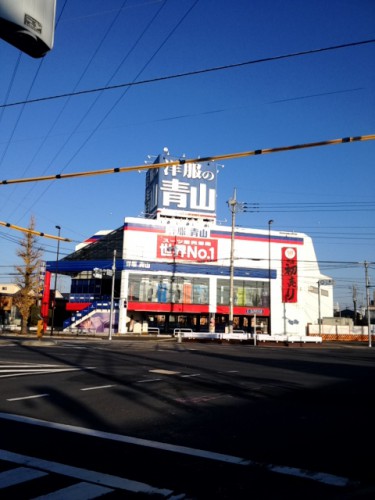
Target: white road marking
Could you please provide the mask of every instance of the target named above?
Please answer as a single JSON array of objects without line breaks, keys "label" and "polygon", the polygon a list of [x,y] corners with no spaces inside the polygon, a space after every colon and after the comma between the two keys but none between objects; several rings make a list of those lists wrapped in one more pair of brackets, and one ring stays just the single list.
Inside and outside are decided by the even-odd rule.
[{"label": "white road marking", "polygon": [[19,415],[0,412],[0,418],[7,420],[31,424],[49,428],[61,430],[110,440],[130,444],[183,454],[202,458],[206,458],[217,461],[222,462],[244,465],[248,465],[256,463],[240,457],[213,452],[165,443],[139,438],[100,431],[82,427],[74,426],[67,424],[56,423]]},{"label": "white road marking", "polygon": [[143,483],[120,477],[80,468],[75,467],[55,462],[45,460],[34,457],[19,454],[4,450],[0,450],[0,459],[10,462],[28,466],[37,469],[39,469],[53,473],[75,478],[87,482],[100,485],[138,493],[157,494],[167,497],[174,493],[172,490],[159,488]]},{"label": "white road marking", "polygon": [[145,383],[154,382],[162,380],[163,379],[157,378],[153,378],[155,379],[148,379],[138,380],[137,383]]},{"label": "white road marking", "polygon": [[75,500],[89,500],[97,498],[109,493],[113,492],[113,489],[94,484],[89,483],[85,482],[81,482],[45,495],[33,498],[33,500],[65,500],[69,498],[73,498]]},{"label": "white road marking", "polygon": [[[61,373],[65,372],[78,371],[82,369],[78,368],[67,368],[65,369],[49,369],[43,370],[45,369],[27,370],[28,371],[20,370],[10,370],[4,374],[0,374],[0,378],[5,378],[21,376],[30,375],[48,374],[55,373]],[[0,373],[4,373],[4,371],[0,371]]]},{"label": "white road marking", "polygon": [[0,488],[5,488],[34,479],[42,477],[48,475],[47,473],[42,471],[24,467],[18,467],[13,469],[5,471],[0,474]]},{"label": "white road marking", "polygon": [[102,389],[114,387],[114,385],[104,385],[102,386],[98,386],[82,388],[79,390],[83,391],[86,391]]},{"label": "white road marking", "polygon": [[157,373],[161,374],[170,375],[178,374],[181,372],[169,370],[163,369],[152,369],[148,371],[152,373]]},{"label": "white road marking", "polygon": [[196,377],[201,375],[199,374],[201,373],[194,373],[196,374],[191,374],[181,375],[182,378]]},{"label": "white road marking", "polygon": [[191,403],[196,404],[203,403],[211,401],[225,397],[231,397],[231,396],[223,394],[219,394],[215,395],[205,395],[187,398],[176,398],[175,401],[182,403]]},{"label": "white road marking", "polygon": [[305,478],[312,479],[321,483],[337,486],[343,487],[348,485],[349,483],[348,479],[346,478],[330,474],[318,472],[314,473],[302,469],[284,466],[268,465],[268,470],[282,474]]},{"label": "white road marking", "polygon": [[79,371],[83,369],[90,370],[94,369],[96,367],[64,367],[61,365],[37,364],[20,364],[18,365],[4,364],[0,366],[0,378],[6,378],[19,376],[34,375],[45,374],[60,373],[76,371]]},{"label": "white road marking", "polygon": [[16,368],[16,369],[25,368],[33,368],[37,367],[48,368],[57,368],[62,365],[50,365],[35,363],[26,363],[22,365],[16,364],[18,365],[10,365],[8,364],[0,365],[0,371],[5,371],[9,369]]},{"label": "white road marking", "polygon": [[[89,436],[98,437],[115,441],[172,452],[179,454],[199,457],[222,462],[246,466],[260,466],[264,467],[272,472],[293,475],[297,477],[305,477],[313,481],[340,486],[347,486],[352,482],[347,478],[319,472],[315,472],[306,470],[275,465],[273,464],[262,464],[245,458],[198,449],[143,439],[130,436],[116,434],[65,424],[49,422],[34,418],[0,412],[0,418],[7,420],[32,424],[44,427],[67,431]],[[0,459],[2,458],[1,449],[0,451]],[[27,462],[27,465],[33,465]]]},{"label": "white road marking", "polygon": [[40,394],[28,396],[13,398],[11,398],[5,400],[10,402],[23,400],[39,398],[44,397],[46,397],[50,395],[46,393],[43,394]]}]

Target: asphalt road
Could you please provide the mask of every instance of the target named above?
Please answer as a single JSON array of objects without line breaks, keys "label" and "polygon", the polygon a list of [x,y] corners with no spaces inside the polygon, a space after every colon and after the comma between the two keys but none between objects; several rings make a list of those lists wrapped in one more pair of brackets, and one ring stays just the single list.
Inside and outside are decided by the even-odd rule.
[{"label": "asphalt road", "polygon": [[201,343],[168,341],[120,341],[68,339],[49,342],[22,342],[18,339],[0,341],[0,493],[3,498],[37,498],[52,492],[71,498],[138,498],[243,499],[375,499],[374,446],[374,398],[375,350],[364,345],[258,345]]}]

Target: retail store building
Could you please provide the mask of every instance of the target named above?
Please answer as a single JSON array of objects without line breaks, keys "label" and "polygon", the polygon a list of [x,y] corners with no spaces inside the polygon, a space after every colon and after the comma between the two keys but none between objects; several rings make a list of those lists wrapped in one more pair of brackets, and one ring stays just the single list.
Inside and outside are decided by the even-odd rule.
[{"label": "retail store building", "polygon": [[[230,328],[253,332],[274,333],[306,335],[308,324],[317,324],[320,318],[333,316],[332,286],[328,277],[321,274],[311,238],[305,234],[272,230],[271,224],[264,230],[236,227],[232,216],[232,226],[219,225],[216,219],[217,165],[210,161],[196,163],[173,159],[166,152],[157,158],[146,174],[145,205],[146,218],[126,217],[120,227],[112,231],[101,231],[76,247],[76,251],[58,262],[47,262],[46,284],[51,283],[50,274],[56,272],[71,276],[72,282],[67,308],[72,317],[65,323],[64,328],[88,328],[98,332],[111,330],[118,334],[157,332],[172,333],[175,328],[190,328],[196,331],[226,331]],[[44,302],[48,299],[49,287],[45,285]]]}]

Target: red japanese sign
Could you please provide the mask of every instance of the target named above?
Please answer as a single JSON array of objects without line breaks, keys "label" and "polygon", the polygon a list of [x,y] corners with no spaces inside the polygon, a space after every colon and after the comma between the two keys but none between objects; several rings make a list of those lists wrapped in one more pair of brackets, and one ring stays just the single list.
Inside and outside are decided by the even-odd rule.
[{"label": "red japanese sign", "polygon": [[298,280],[297,259],[297,249],[290,247],[283,247],[282,250],[282,303],[297,303]]},{"label": "red japanese sign", "polygon": [[157,258],[165,259],[182,260],[205,262],[217,260],[217,240],[213,239],[178,236],[158,235],[157,238]]}]

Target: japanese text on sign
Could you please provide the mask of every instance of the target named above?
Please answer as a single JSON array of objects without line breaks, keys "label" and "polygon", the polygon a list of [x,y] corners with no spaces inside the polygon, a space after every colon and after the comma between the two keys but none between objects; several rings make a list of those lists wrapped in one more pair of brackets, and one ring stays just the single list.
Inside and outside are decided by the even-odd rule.
[{"label": "japanese text on sign", "polygon": [[204,262],[217,260],[217,240],[212,239],[171,236],[158,235],[157,240],[157,257],[163,259],[198,261]]},{"label": "japanese text on sign", "polygon": [[297,303],[298,280],[297,259],[297,251],[295,248],[287,247],[283,247],[282,250],[282,303]]}]

